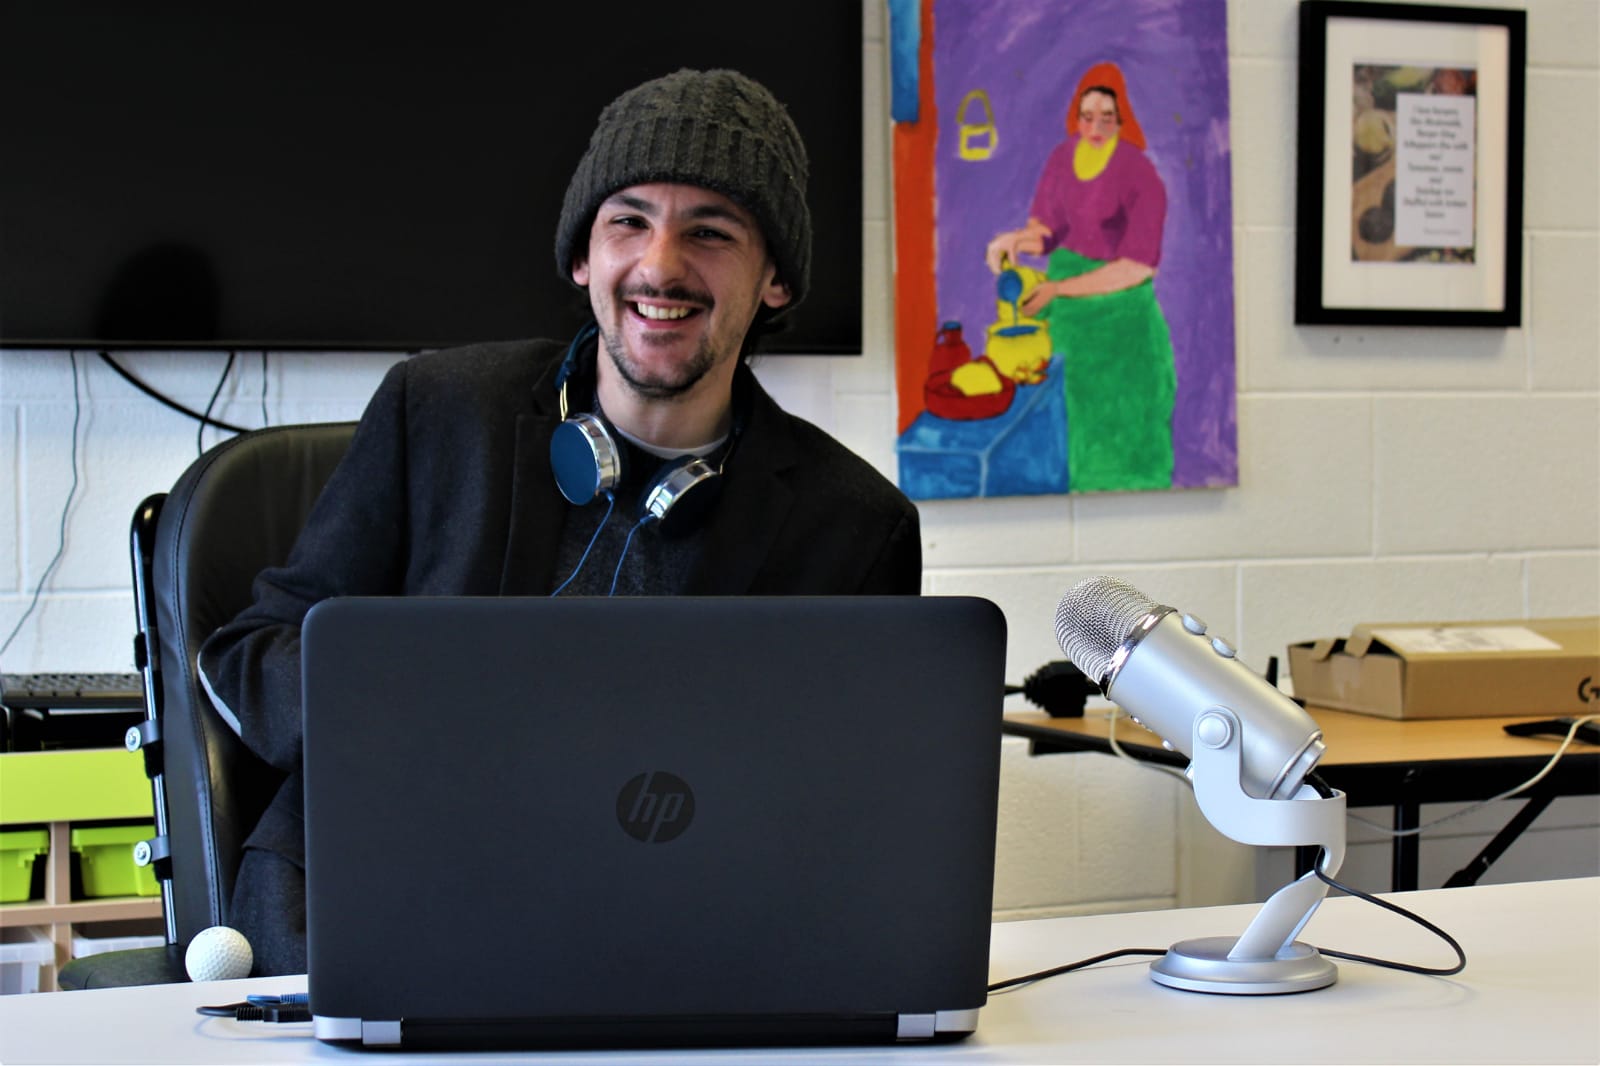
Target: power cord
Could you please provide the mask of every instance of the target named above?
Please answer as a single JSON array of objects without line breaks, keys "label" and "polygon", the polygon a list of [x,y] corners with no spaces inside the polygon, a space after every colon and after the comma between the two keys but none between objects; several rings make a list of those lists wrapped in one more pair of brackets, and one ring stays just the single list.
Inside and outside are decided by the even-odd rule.
[{"label": "power cord", "polygon": [[103,350],[98,353],[101,360],[128,383],[151,398],[173,410],[218,429],[239,433],[247,432],[247,428],[218,420],[196,411],[159,392],[138,378],[111,357],[108,351]]},{"label": "power cord", "polygon": [[1177,779],[1187,787],[1192,787],[1192,783],[1186,773],[1173,767],[1138,759],[1122,748],[1116,736],[1118,720],[1127,714],[1120,707],[1112,706],[1108,718],[1108,745],[1116,756],[1143,769],[1155,770]]},{"label": "power cord", "polygon": [[[1329,957],[1428,976],[1449,976],[1462,972],[1466,966],[1466,956],[1458,941],[1438,926],[1402,907],[1346,885],[1323,873],[1319,868],[1314,871],[1320,879],[1330,886],[1369,903],[1413,921],[1442,939],[1456,954],[1456,963],[1446,967],[1430,967],[1319,947],[1315,950]],[[1026,975],[1002,980],[988,985],[988,991],[992,993],[1031,983],[1122,957],[1135,956],[1166,956],[1167,949],[1127,948],[1113,951],[1075,962]],[[1327,858],[1325,849],[1322,858]]]},{"label": "power cord", "polygon": [[255,1021],[269,1023],[282,1023],[307,1022],[313,1020],[306,992],[280,996],[260,995],[249,996],[245,1002],[222,1005],[196,1007],[196,1013],[202,1016],[230,1018],[239,1021]]},{"label": "power cord", "polygon": [[1600,715],[1591,715],[1574,719],[1565,737],[1545,765],[1532,777],[1523,783],[1489,798],[1471,803],[1460,809],[1419,826],[1403,829],[1396,829],[1347,812],[1348,818],[1378,832],[1395,837],[1413,836],[1464,816],[1501,800],[1513,797],[1534,786],[1552,771],[1571,745],[1579,731],[1586,723],[1600,720]]},{"label": "power cord", "polygon": [[1122,957],[1137,956],[1165,956],[1168,949],[1138,948],[1128,948],[1109,952],[1075,962],[1026,975],[1002,980],[988,985],[988,991],[992,993],[1010,989]]},{"label": "power cord", "polygon": [[197,456],[204,454],[204,432],[207,424],[211,422],[211,415],[221,391],[234,365],[237,352],[229,351],[226,363],[199,423],[196,440]]},{"label": "power cord", "polygon": [[1457,958],[1456,964],[1448,967],[1427,967],[1318,947],[1318,951],[1327,956],[1418,974],[1436,976],[1450,976],[1465,970],[1466,956],[1459,942],[1438,926],[1400,906],[1344,884],[1325,874],[1319,869],[1315,869],[1318,878],[1334,888],[1415,922],[1440,938],[1452,949]]},{"label": "power cord", "polygon": [[264,349],[261,353],[261,377],[260,406],[262,426],[266,427],[271,425],[268,413],[267,400],[269,383],[268,368],[269,353]]},{"label": "power cord", "polygon": [[[1321,868],[1329,855],[1324,847],[1313,870],[1319,879],[1331,887],[1417,923],[1444,941],[1456,955],[1456,963],[1446,967],[1430,967],[1319,947],[1315,949],[1325,956],[1406,972],[1432,976],[1449,976],[1462,972],[1466,966],[1466,956],[1458,941],[1441,928],[1407,909],[1340,882],[1327,874]],[[1165,956],[1167,949],[1125,948],[1024,976],[1006,979],[989,985],[987,991],[996,992],[1041,980],[1121,957],[1134,956]],[[1307,776],[1307,782],[1322,796],[1331,797],[1335,791],[1314,773]]]}]

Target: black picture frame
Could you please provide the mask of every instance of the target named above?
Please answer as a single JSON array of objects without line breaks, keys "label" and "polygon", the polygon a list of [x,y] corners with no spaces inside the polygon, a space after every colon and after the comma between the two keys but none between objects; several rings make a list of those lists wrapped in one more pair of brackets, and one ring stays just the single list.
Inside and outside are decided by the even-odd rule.
[{"label": "black picture frame", "polygon": [[[1295,324],[1512,327],[1521,326],[1526,11],[1340,0],[1301,0],[1299,15],[1299,73],[1294,320]],[[1403,236],[1425,233],[1440,244],[1401,243]]]}]

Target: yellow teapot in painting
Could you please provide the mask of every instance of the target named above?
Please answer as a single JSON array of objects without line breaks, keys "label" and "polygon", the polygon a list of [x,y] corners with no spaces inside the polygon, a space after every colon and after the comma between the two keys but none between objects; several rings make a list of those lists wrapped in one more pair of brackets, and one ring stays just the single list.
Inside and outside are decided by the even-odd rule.
[{"label": "yellow teapot in painting", "polygon": [[1043,317],[1022,315],[1020,306],[1030,292],[1046,278],[1042,271],[1020,264],[1012,264],[1007,256],[1001,259],[1002,270],[997,280],[997,319],[987,330],[985,353],[1000,373],[1021,384],[1037,384],[1044,380],[1052,353],[1048,330]]}]

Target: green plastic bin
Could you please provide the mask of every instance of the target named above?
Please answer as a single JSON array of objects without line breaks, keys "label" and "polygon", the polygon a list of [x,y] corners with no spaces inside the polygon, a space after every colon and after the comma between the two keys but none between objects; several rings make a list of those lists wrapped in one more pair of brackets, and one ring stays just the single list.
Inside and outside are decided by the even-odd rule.
[{"label": "green plastic bin", "polygon": [[137,866],[133,856],[134,845],[155,835],[152,823],[73,828],[70,832],[71,848],[79,855],[83,895],[89,898],[160,895],[160,890],[153,866]]},{"label": "green plastic bin", "polygon": [[38,858],[49,853],[49,831],[42,829],[9,830],[0,831],[0,904],[30,900],[34,864]]}]

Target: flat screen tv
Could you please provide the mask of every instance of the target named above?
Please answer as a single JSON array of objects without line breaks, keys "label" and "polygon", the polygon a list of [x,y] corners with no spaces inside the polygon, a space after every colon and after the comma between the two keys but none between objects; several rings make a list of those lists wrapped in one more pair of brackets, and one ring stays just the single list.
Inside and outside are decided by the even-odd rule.
[{"label": "flat screen tv", "polygon": [[259,4],[168,0],[0,0],[0,345],[17,348],[124,348],[412,351],[481,340],[570,335],[586,311],[583,296],[557,276],[552,240],[562,194],[602,107],[624,89],[677,68],[737,68],[766,84],[790,109],[811,154],[810,202],[815,232],[812,291],[766,352],[859,354],[861,341],[861,6],[859,0],[831,0],[761,13],[749,0],[686,0],[677,4],[504,2]]}]

